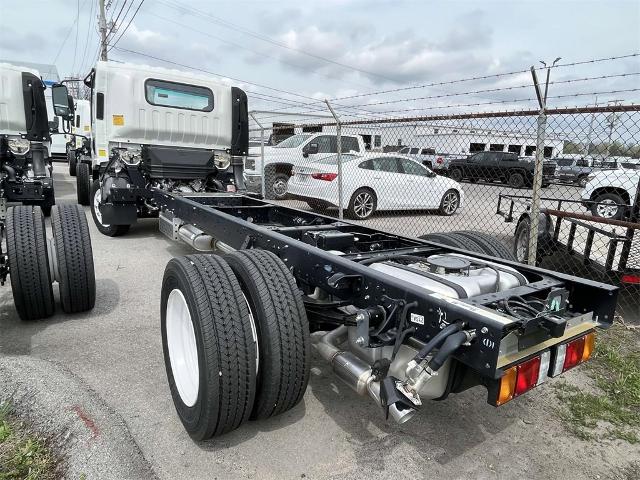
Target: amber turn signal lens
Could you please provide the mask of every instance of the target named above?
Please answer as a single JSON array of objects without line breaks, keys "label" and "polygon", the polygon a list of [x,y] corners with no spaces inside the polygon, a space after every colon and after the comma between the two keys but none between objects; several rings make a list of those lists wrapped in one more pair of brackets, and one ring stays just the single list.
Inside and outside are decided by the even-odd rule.
[{"label": "amber turn signal lens", "polygon": [[507,402],[513,398],[515,391],[516,385],[517,369],[515,366],[508,369],[500,380],[500,387],[496,405],[499,406]]},{"label": "amber turn signal lens", "polygon": [[584,348],[582,356],[582,360],[583,362],[587,360],[592,356],[595,346],[595,333],[593,332],[585,336]]}]

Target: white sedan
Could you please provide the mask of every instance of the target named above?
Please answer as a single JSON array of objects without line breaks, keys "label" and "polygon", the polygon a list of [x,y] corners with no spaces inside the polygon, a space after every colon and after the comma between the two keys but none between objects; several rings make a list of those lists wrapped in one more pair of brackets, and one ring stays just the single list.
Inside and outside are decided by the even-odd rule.
[{"label": "white sedan", "polygon": [[[355,219],[367,219],[376,211],[389,210],[438,210],[440,214],[449,216],[454,214],[462,204],[463,192],[460,184],[450,178],[439,176],[413,159],[397,154],[379,154],[361,155],[343,154],[342,158],[343,190],[343,204],[349,217]],[[292,176],[289,180],[287,190],[292,197],[305,201],[314,209],[321,210],[331,206],[338,207],[338,173],[337,156],[333,155],[303,167],[294,167]]]}]

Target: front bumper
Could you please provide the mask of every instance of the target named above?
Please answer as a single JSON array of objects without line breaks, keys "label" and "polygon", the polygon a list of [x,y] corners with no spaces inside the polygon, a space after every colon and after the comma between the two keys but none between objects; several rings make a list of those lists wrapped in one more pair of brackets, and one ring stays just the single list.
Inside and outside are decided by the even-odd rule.
[{"label": "front bumper", "polygon": [[30,180],[23,182],[5,182],[4,189],[8,202],[19,202],[27,204],[44,202],[52,198],[54,189],[52,178],[46,178]]}]

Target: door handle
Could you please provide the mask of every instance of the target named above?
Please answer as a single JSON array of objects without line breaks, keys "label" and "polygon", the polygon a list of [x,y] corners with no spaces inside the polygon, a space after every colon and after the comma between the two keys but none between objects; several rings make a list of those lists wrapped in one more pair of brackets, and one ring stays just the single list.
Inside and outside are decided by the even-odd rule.
[{"label": "door handle", "polygon": [[377,180],[378,180],[382,177],[375,176],[377,177],[372,177]]}]

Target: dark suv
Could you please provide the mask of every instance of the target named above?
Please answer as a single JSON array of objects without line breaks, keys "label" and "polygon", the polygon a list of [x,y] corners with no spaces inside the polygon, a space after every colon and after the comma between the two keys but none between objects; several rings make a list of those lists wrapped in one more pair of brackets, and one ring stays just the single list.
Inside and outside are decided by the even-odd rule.
[{"label": "dark suv", "polygon": [[[499,181],[515,188],[532,186],[534,177],[535,159],[518,157],[516,153],[492,151],[483,151],[465,158],[451,160],[448,171],[450,177],[458,182],[464,179],[474,182],[479,180],[492,181]],[[542,187],[548,186],[554,177],[556,163],[552,160],[545,160],[543,167],[543,176]]]},{"label": "dark suv", "polygon": [[584,188],[588,181],[588,176],[593,170],[588,159],[584,158],[556,158],[555,161],[557,165],[556,172],[556,177],[559,182],[576,184]]}]

